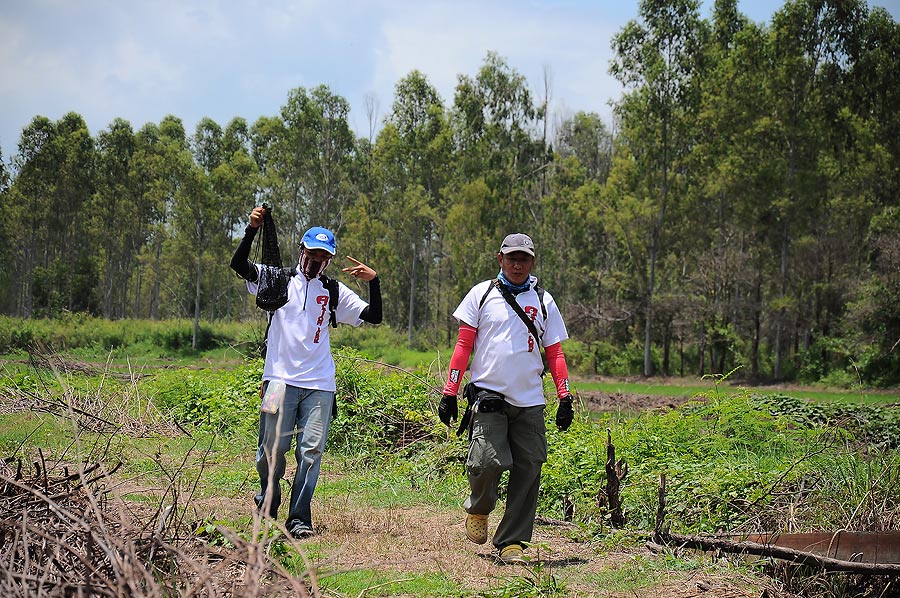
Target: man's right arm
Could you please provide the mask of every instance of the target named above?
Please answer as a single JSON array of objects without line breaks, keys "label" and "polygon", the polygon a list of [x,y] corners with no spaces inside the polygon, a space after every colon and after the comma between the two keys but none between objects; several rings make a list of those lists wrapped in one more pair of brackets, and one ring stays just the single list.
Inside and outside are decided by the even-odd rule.
[{"label": "man's right arm", "polygon": [[253,241],[256,235],[258,229],[248,225],[245,230],[245,234],[238,246],[231,260],[230,266],[240,277],[251,282],[255,282],[258,278],[258,274],[256,266],[249,261],[249,257]]}]

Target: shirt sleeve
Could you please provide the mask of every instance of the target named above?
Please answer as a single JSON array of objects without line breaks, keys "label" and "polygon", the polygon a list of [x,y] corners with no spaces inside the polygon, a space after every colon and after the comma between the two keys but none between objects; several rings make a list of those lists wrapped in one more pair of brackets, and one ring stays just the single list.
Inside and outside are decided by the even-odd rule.
[{"label": "shirt sleeve", "polygon": [[544,291],[544,301],[547,311],[547,317],[541,343],[545,348],[554,344],[559,343],[569,338],[566,327],[559,309],[550,292]]},{"label": "shirt sleeve", "polygon": [[368,304],[356,293],[343,283],[339,281],[338,286],[338,303],[336,313],[336,318],[337,322],[350,325],[357,327],[361,325],[363,321],[361,317],[362,312]]},{"label": "shirt sleeve", "polygon": [[479,328],[480,304],[481,300],[491,283],[490,281],[485,281],[476,285],[468,292],[452,315],[461,323],[463,323],[473,328]]}]

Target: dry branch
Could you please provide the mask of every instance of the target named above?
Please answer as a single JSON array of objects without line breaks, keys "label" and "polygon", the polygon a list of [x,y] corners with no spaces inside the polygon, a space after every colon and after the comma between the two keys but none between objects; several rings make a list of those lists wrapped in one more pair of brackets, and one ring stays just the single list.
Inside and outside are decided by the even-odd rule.
[{"label": "dry branch", "polygon": [[667,533],[663,533],[656,541],[661,541],[665,544],[708,551],[718,551],[774,558],[824,569],[830,571],[836,571],[872,575],[900,575],[900,564],[888,563],[870,563],[856,562],[826,557],[809,552],[767,544],[744,541],[736,542],[723,539]]}]

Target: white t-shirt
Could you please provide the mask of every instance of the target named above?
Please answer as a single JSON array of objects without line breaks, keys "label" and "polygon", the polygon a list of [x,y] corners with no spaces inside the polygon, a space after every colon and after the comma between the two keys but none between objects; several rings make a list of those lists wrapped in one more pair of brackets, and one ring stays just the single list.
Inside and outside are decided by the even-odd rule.
[{"label": "white t-shirt", "polygon": [[[330,326],[329,293],[318,278],[308,281],[304,275],[298,273],[290,279],[288,287],[288,303],[274,312],[268,334],[263,380],[281,380],[290,385],[308,389],[336,391],[335,366],[330,347]],[[339,283],[338,303],[335,316],[339,323],[359,326],[362,322],[359,315],[368,304],[343,283]],[[247,281],[249,293],[256,295],[258,287],[257,283]],[[257,264],[257,268],[268,267]]]},{"label": "white t-shirt", "polygon": [[[479,310],[479,303],[493,281],[485,281],[473,286],[453,314],[459,321],[477,329],[470,369],[470,379],[477,386],[503,394],[510,404],[521,407],[545,404],[541,375],[543,368],[540,350],[525,324],[503,297],[498,289],[492,289]],[[559,309],[549,292],[543,292],[547,315],[544,320],[537,293],[534,289],[538,279],[531,275],[531,289],[516,296],[516,301],[532,319],[541,338],[539,342],[545,347],[567,339],[568,335]]]}]

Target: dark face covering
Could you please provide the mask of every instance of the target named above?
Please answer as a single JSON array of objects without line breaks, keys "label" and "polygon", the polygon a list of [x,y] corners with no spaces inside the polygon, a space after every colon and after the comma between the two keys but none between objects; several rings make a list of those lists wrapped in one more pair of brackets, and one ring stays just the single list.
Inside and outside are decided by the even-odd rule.
[{"label": "dark face covering", "polygon": [[329,256],[323,260],[314,258],[320,256],[312,256],[309,251],[304,248],[301,253],[299,266],[301,271],[307,279],[312,279],[322,274],[331,261],[331,256]]}]

